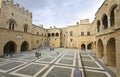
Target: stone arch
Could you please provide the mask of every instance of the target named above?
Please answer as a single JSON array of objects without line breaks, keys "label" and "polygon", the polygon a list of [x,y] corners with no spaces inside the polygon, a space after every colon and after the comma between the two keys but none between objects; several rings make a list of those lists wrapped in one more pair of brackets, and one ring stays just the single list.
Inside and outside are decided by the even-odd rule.
[{"label": "stone arch", "polygon": [[10,52],[15,53],[17,49],[17,46],[15,42],[14,41],[11,41],[7,42],[4,46],[4,48],[3,53],[5,54],[9,54],[12,53]]},{"label": "stone arch", "polygon": [[59,33],[56,33],[56,36],[59,36]]},{"label": "stone arch", "polygon": [[93,42],[93,50],[96,51],[96,42],[97,41]]},{"label": "stone arch", "polygon": [[10,30],[14,30],[17,25],[15,20],[14,19],[10,19],[7,21],[8,25],[8,26]]},{"label": "stone arch", "polygon": [[70,36],[73,36],[73,31],[71,31],[69,32]]},{"label": "stone arch", "polygon": [[107,43],[106,52],[106,56],[107,62],[106,60],[107,64],[107,65],[114,66],[116,66],[116,47],[115,38],[110,38]]},{"label": "stone arch", "polygon": [[48,33],[48,37],[50,37],[50,33]]},{"label": "stone arch", "polygon": [[100,24],[101,26],[100,21],[101,20],[97,20],[97,32],[101,31],[100,30]]},{"label": "stone arch", "polygon": [[117,8],[117,4],[113,4],[115,5],[112,5],[109,12],[110,12],[110,26],[114,26],[115,24],[115,9]]},{"label": "stone arch", "polygon": [[92,49],[92,44],[90,42],[87,46],[87,49]]},{"label": "stone arch", "polygon": [[85,44],[81,44],[81,50],[82,50],[86,49],[86,45]]},{"label": "stone arch", "polygon": [[102,19],[102,23],[105,30],[106,29],[108,28],[108,18],[106,14],[104,14]]},{"label": "stone arch", "polygon": [[56,36],[54,35],[56,34],[52,33],[52,37]]},{"label": "stone arch", "polygon": [[26,24],[25,23],[23,27],[24,31],[24,32],[28,32],[29,28],[30,27]]},{"label": "stone arch", "polygon": [[29,43],[26,41],[24,41],[21,45],[21,50],[22,52],[25,51],[29,50]]},{"label": "stone arch", "polygon": [[99,58],[103,58],[104,56],[104,48],[103,43],[101,39],[99,39],[97,45],[97,57]]}]

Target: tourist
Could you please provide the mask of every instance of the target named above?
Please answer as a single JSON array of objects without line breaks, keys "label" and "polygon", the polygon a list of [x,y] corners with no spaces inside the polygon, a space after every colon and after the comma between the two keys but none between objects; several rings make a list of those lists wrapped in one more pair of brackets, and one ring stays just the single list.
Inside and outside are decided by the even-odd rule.
[{"label": "tourist", "polygon": [[41,57],[41,53],[39,53],[40,59]]},{"label": "tourist", "polygon": [[38,52],[35,52],[35,57],[38,58],[40,58],[38,56]]},{"label": "tourist", "polygon": [[13,52],[10,52],[10,57],[14,56],[13,55]]}]

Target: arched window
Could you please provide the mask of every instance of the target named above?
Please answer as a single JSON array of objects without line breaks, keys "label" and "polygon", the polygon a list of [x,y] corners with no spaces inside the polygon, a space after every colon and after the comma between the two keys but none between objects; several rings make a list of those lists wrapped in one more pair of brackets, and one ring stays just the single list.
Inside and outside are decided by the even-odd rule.
[{"label": "arched window", "polygon": [[11,21],[9,24],[9,28],[10,30],[14,30],[14,26],[15,24]]},{"label": "arched window", "polygon": [[28,25],[24,25],[24,32],[28,32]]},{"label": "arched window", "polygon": [[54,37],[54,33],[52,33],[53,38]]},{"label": "arched window", "polygon": [[115,10],[117,6],[116,4],[112,9],[110,13],[110,26],[114,26],[115,24]]},{"label": "arched window", "polygon": [[97,32],[101,31],[100,30],[100,24],[101,26],[100,21],[99,19],[97,22]]},{"label": "arched window", "polygon": [[50,37],[50,33],[48,33],[48,37]]},{"label": "arched window", "polygon": [[105,29],[109,28],[108,27],[108,19],[107,15],[104,15],[102,21],[104,28]]},{"label": "arched window", "polygon": [[70,36],[73,36],[73,31],[70,31]]},{"label": "arched window", "polygon": [[59,33],[56,33],[56,36],[59,36]]},{"label": "arched window", "polygon": [[37,35],[39,35],[39,32],[37,32]]}]

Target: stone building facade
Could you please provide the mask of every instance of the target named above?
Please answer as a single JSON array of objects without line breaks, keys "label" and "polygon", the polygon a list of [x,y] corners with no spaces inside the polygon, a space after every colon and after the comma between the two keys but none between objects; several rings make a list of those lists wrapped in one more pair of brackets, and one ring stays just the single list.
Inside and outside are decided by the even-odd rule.
[{"label": "stone building facade", "polygon": [[95,40],[94,38],[93,41],[94,39],[93,44],[96,44],[96,47],[94,47],[96,51],[96,56],[99,58],[103,59],[105,64],[109,66],[118,67],[116,68],[117,70],[117,76],[120,77],[120,60],[119,62],[120,56],[120,38],[119,40],[120,36],[119,37],[120,33],[120,0],[105,0],[101,7],[99,9],[96,13],[95,16],[96,14],[96,18],[93,23],[95,33],[94,31]]},{"label": "stone building facade", "polygon": [[22,51],[31,50],[35,48],[37,48],[44,44],[45,45],[47,41],[47,30],[45,29],[41,26],[36,26],[32,24],[32,13],[27,10],[23,7],[21,6],[17,3],[16,4],[12,1],[14,0],[3,0],[2,2],[1,0],[0,15],[0,41],[1,39],[0,43],[0,47],[1,45],[0,50],[1,50],[0,55],[3,55],[5,52],[10,51],[14,53],[18,53]]},{"label": "stone building facade", "polygon": [[62,28],[51,27],[48,29],[46,29],[42,26],[44,25],[39,25],[39,26],[32,24],[32,13],[28,10],[16,3],[15,4],[13,0],[0,0],[0,55],[2,55],[8,51],[11,52],[15,53],[19,53],[28,50],[32,50],[32,49],[47,45],[48,46],[57,48],[60,47],[70,48],[89,49],[93,49],[96,54],[96,56],[104,61],[104,64],[109,65],[107,66],[115,67],[117,72],[117,77],[120,77],[120,52],[120,6],[120,0],[105,0],[104,2],[98,10],[95,15],[95,20],[91,23],[90,24],[88,19],[80,20],[80,22],[77,22],[76,25],[70,25],[66,27]]}]

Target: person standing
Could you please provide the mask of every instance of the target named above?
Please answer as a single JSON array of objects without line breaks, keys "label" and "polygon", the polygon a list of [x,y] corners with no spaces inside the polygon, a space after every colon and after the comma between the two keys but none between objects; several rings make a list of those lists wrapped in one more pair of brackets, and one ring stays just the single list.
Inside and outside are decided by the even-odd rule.
[{"label": "person standing", "polygon": [[38,52],[35,52],[35,57],[38,58]]},{"label": "person standing", "polygon": [[41,57],[41,53],[39,53],[40,59]]}]

